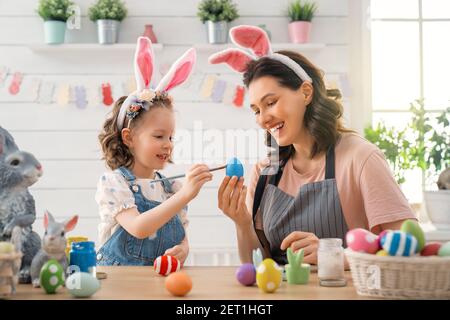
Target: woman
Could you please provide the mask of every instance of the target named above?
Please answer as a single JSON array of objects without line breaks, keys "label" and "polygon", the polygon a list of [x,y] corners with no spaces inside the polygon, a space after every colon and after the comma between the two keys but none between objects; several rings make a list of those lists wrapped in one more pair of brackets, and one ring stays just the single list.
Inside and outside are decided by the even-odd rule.
[{"label": "woman", "polygon": [[235,222],[241,262],[251,262],[253,249],[260,248],[266,257],[270,257],[282,264],[287,263],[286,250],[289,246],[294,251],[304,249],[306,263],[316,264],[319,238],[344,238],[347,231],[354,228],[364,228],[376,233],[386,229],[399,229],[405,219],[416,219],[407,200],[394,180],[383,154],[377,147],[343,126],[342,121],[343,110],[336,93],[326,90],[321,72],[302,55],[288,51],[272,53],[266,36],[257,27],[239,26],[230,30],[230,37],[239,45],[250,48],[257,55],[257,59],[229,49],[209,58],[212,63],[226,62],[236,70],[243,72],[244,83],[248,90],[250,102],[258,124],[267,134],[267,144],[276,150],[266,159],[255,165],[251,173],[248,188],[244,184],[244,179],[225,177],[219,189],[218,194],[219,208]]}]

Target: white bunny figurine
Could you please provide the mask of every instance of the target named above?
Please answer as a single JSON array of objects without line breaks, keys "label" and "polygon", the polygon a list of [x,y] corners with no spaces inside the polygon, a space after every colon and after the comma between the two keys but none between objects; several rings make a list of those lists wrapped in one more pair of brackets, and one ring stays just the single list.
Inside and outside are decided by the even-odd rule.
[{"label": "white bunny figurine", "polygon": [[42,267],[48,260],[53,259],[57,260],[61,265],[65,272],[67,269],[67,259],[65,251],[67,242],[65,236],[66,233],[74,229],[78,221],[78,216],[76,215],[64,222],[56,222],[53,216],[47,211],[44,213],[44,221],[45,233],[42,242],[42,247],[33,259],[30,270],[33,287],[40,287],[40,272]]}]

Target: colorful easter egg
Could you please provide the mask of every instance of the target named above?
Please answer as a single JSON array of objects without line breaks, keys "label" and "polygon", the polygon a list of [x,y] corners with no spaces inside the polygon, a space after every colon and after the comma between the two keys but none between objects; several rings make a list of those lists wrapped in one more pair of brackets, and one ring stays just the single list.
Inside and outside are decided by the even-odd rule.
[{"label": "colorful easter egg", "polygon": [[243,176],[244,174],[244,169],[242,163],[236,158],[230,158],[227,162],[226,171],[226,175],[232,177],[232,176],[236,176],[239,178]]},{"label": "colorful easter egg", "polygon": [[365,229],[360,228],[356,228],[351,230],[347,232],[346,237],[347,246],[352,250],[358,252],[362,252],[371,254],[375,254],[380,248],[377,240],[377,236],[369,231]]},{"label": "colorful easter egg", "polygon": [[276,291],[280,285],[282,280],[282,270],[274,260],[269,258],[264,260],[258,267],[256,277],[256,282],[259,288],[263,291],[267,293],[272,293]]},{"label": "colorful easter egg", "polygon": [[51,294],[55,293],[58,288],[64,284],[64,271],[61,265],[56,260],[52,259],[45,263],[42,267],[40,273],[40,285],[44,290],[47,294]]},{"label": "colorful easter egg", "polygon": [[417,246],[418,244],[417,239],[413,236],[409,234],[402,231],[397,230],[395,231],[390,231],[383,237],[381,241],[383,249],[388,252],[390,256],[411,256],[415,254],[417,250]]},{"label": "colorful easter egg", "polygon": [[236,272],[236,277],[239,283],[240,283],[245,286],[251,286],[255,283],[256,279],[256,270],[253,264],[251,263],[245,263],[238,268]]},{"label": "colorful easter egg", "polygon": [[181,267],[181,263],[175,257],[168,255],[162,255],[164,256],[159,256],[154,262],[154,270],[159,274],[165,276],[169,275],[171,273],[179,271]]},{"label": "colorful easter egg", "polygon": [[420,256],[434,256],[438,255],[439,249],[441,248],[442,244],[437,242],[431,242],[427,244],[426,244],[422,250],[420,254],[422,255]]},{"label": "colorful easter egg", "polygon": [[172,295],[177,296],[184,296],[190,292],[192,288],[192,281],[191,279],[186,273],[182,272],[173,272],[175,273],[171,273],[166,279],[165,282],[165,286],[166,288]]},{"label": "colorful easter egg", "polygon": [[8,254],[12,253],[15,249],[13,244],[9,242],[0,242],[0,254]]},{"label": "colorful easter egg", "polygon": [[384,230],[382,231],[378,234],[377,241],[380,249],[382,247],[381,242],[381,240],[388,231],[391,231],[389,230]]},{"label": "colorful easter egg", "polygon": [[89,273],[83,272],[76,272],[69,276],[66,281],[66,287],[71,295],[75,297],[83,298],[92,296],[95,293],[100,289],[100,282],[94,277]]},{"label": "colorful easter egg", "polygon": [[384,250],[380,250],[375,254],[378,256],[389,256],[389,253]]},{"label": "colorful easter egg", "polygon": [[438,252],[438,255],[441,256],[450,256],[450,241],[442,245]]},{"label": "colorful easter egg", "polygon": [[425,245],[425,236],[423,231],[419,224],[416,221],[412,220],[405,220],[402,224],[400,230],[404,232],[408,233],[415,237],[418,243],[416,251],[416,253],[421,251]]}]

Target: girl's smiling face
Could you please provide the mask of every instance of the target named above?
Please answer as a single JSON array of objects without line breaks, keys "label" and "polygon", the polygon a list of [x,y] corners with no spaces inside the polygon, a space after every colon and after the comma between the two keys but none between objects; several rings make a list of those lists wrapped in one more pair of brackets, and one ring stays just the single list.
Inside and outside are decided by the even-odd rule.
[{"label": "girl's smiling face", "polygon": [[124,140],[132,152],[134,157],[134,164],[149,170],[158,170],[163,169],[165,165],[169,162],[173,148],[173,142],[172,140],[175,128],[175,118],[172,110],[164,107],[157,107],[145,112],[144,117],[136,128],[128,134],[123,134]]},{"label": "girl's smiling face", "polygon": [[312,96],[312,87],[309,83],[305,82],[301,85],[299,89],[295,90],[281,86],[274,77],[265,76],[252,81],[249,86],[249,96],[252,110],[255,114],[258,125],[262,128],[267,130],[275,139],[279,146],[287,146],[295,143],[298,139],[304,129],[303,120],[307,105],[311,102]]}]

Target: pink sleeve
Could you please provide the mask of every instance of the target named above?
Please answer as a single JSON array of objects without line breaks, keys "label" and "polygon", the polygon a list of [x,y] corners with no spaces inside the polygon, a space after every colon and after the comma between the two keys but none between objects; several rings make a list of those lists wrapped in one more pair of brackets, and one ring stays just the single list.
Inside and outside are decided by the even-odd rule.
[{"label": "pink sleeve", "polygon": [[393,176],[381,150],[377,150],[369,156],[363,165],[359,181],[361,192],[370,230],[372,230],[379,225],[406,219],[417,219],[411,208],[407,200]]}]

